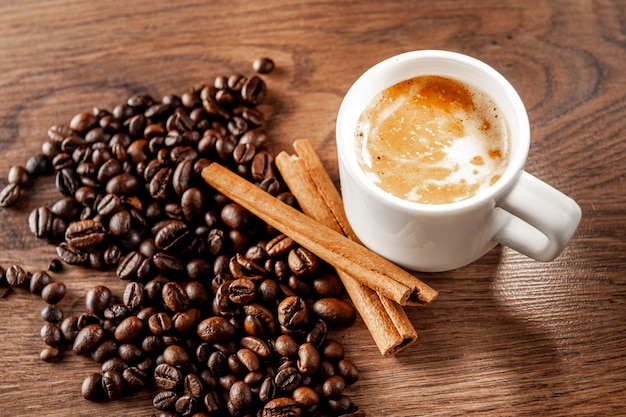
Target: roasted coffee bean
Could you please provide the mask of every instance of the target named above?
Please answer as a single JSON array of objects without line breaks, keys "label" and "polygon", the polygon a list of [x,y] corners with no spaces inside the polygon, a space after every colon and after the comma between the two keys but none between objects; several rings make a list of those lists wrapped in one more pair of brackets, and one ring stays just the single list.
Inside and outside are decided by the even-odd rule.
[{"label": "roasted coffee bean", "polygon": [[310,275],[317,271],[319,266],[319,262],[316,255],[315,255],[310,251],[301,247],[299,247],[290,251],[288,257],[288,264],[292,272],[298,276],[305,276]]},{"label": "roasted coffee bean", "polygon": [[277,317],[280,325],[288,329],[295,329],[303,327],[308,323],[309,319],[308,307],[307,307],[305,302],[302,298],[295,296],[290,296],[281,301],[278,307],[278,315]]},{"label": "roasted coffee bean", "polygon": [[78,330],[82,330],[85,327],[92,324],[99,324],[101,323],[101,319],[97,314],[90,312],[87,312],[80,314],[77,319],[77,323],[76,323]]},{"label": "roasted coffee bean", "polygon": [[325,320],[318,319],[313,326],[309,331],[306,336],[306,341],[314,346],[319,349],[325,341],[328,333],[328,327]]},{"label": "roasted coffee bean", "polygon": [[254,283],[252,280],[245,278],[240,278],[229,282],[228,295],[230,301],[236,304],[247,304],[253,301],[256,296],[256,288]]},{"label": "roasted coffee bean", "polygon": [[55,323],[45,322],[40,331],[40,335],[46,345],[52,346],[54,347],[59,346],[63,341],[63,337],[59,325]]},{"label": "roasted coffee bean", "polygon": [[171,390],[162,391],[157,393],[153,398],[152,405],[158,410],[164,411],[166,410],[173,409],[174,406],[179,397],[177,393]]},{"label": "roasted coffee bean", "polygon": [[338,414],[342,416],[351,411],[354,407],[354,405],[350,399],[346,396],[342,395],[337,398],[332,398],[328,399],[328,405],[331,411]]},{"label": "roasted coffee bean", "polygon": [[253,400],[253,396],[252,391],[249,385],[242,381],[236,381],[231,387],[229,391],[229,401],[236,410],[242,411],[247,409],[252,406]]},{"label": "roasted coffee bean", "polygon": [[130,316],[120,322],[115,329],[114,336],[117,341],[123,343],[127,343],[132,341],[140,335],[144,328],[144,324],[142,320],[135,316]]},{"label": "roasted coffee bean", "polygon": [[98,324],[89,324],[82,328],[75,337],[72,349],[76,355],[86,355],[91,353],[102,341],[105,335],[104,329]]},{"label": "roasted coffee bean", "polygon": [[167,313],[163,312],[159,312],[151,316],[148,320],[148,325],[151,332],[156,335],[160,335],[165,333],[169,331],[172,326],[172,322],[170,317]]},{"label": "roasted coffee bean", "polygon": [[300,385],[302,380],[302,376],[296,367],[288,366],[278,371],[274,378],[274,382],[276,386],[280,391],[287,392],[291,392],[296,389]]},{"label": "roasted coffee bean", "polygon": [[73,344],[74,341],[79,330],[77,324],[79,317],[72,315],[66,317],[61,321],[60,325],[60,329],[62,333],[64,338],[68,343]]},{"label": "roasted coffee bean", "polygon": [[0,192],[0,207],[11,207],[15,205],[19,199],[21,194],[21,187],[16,184],[10,183],[4,187]]},{"label": "roasted coffee bean", "polygon": [[96,314],[100,314],[107,308],[108,308],[112,300],[112,294],[111,290],[107,287],[102,285],[98,285],[87,291],[86,295],[85,300],[86,307],[88,311]]},{"label": "roasted coffee bean", "polygon": [[40,359],[46,362],[51,362],[56,360],[60,358],[61,352],[58,348],[51,346],[46,346],[41,350],[40,355]]},{"label": "roasted coffee bean", "polygon": [[187,417],[196,416],[196,412],[200,407],[201,402],[196,398],[186,395],[181,395],[177,400],[174,405],[174,409],[180,416]]},{"label": "roasted coffee bean", "polygon": [[270,73],[274,70],[275,66],[274,62],[271,58],[265,57],[261,57],[254,60],[252,64],[252,68],[257,72],[261,74],[266,74]]},{"label": "roasted coffee bean", "polygon": [[160,249],[166,251],[177,251],[188,246],[189,243],[190,233],[188,225],[181,221],[175,220],[169,222],[155,234],[155,245]]},{"label": "roasted coffee bean", "polygon": [[260,365],[259,359],[257,355],[251,350],[246,348],[242,348],[237,351],[236,356],[238,358],[242,365],[246,367],[248,371],[256,371],[259,369]]},{"label": "roasted coffee bean", "polygon": [[82,112],[77,114],[73,117],[69,123],[69,128],[73,131],[79,133],[85,133],[96,124],[98,120],[94,114],[87,112]]},{"label": "roasted coffee bean", "polygon": [[301,410],[295,400],[285,397],[280,397],[271,400],[264,405],[262,412],[262,417],[301,417]]},{"label": "roasted coffee bean", "polygon": [[88,253],[82,251],[69,245],[65,242],[62,242],[56,246],[56,250],[59,257],[62,261],[68,264],[73,265],[80,265],[84,264],[88,259]]},{"label": "roasted coffee bean", "polygon": [[124,172],[120,174],[113,177],[106,183],[105,188],[106,192],[110,194],[115,194],[119,196],[124,195],[128,195],[136,191],[139,185],[139,181],[136,176],[130,173]]},{"label": "roasted coffee bean", "polygon": [[339,361],[343,359],[345,355],[345,351],[343,345],[335,339],[327,338],[325,342],[321,352],[323,357],[335,361]]},{"label": "roasted coffee bean", "polygon": [[322,391],[324,395],[330,398],[337,398],[341,396],[345,390],[346,384],[343,378],[339,375],[331,376],[324,381],[322,387]]},{"label": "roasted coffee bean", "polygon": [[190,359],[189,355],[186,350],[182,347],[177,345],[169,345],[163,352],[163,360],[168,364],[177,367],[185,366],[190,363]]},{"label": "roasted coffee bean", "polygon": [[26,285],[28,278],[28,274],[21,266],[17,265],[10,265],[4,272],[4,276],[9,286],[14,287],[20,287]]},{"label": "roasted coffee bean", "polygon": [[273,377],[268,377],[263,380],[260,387],[258,394],[260,401],[265,403],[273,399],[276,395],[276,388]]},{"label": "roasted coffee bean", "polygon": [[314,374],[318,370],[320,362],[320,356],[318,350],[312,344],[308,343],[304,343],[299,346],[298,350],[298,354],[297,365],[298,369],[302,374],[307,375]]},{"label": "roasted coffee bean", "polygon": [[124,258],[120,260],[117,266],[116,273],[119,279],[126,280],[131,280],[137,277],[140,268],[145,258],[139,252],[135,251],[130,251]]},{"label": "roasted coffee bean", "polygon": [[277,258],[282,256],[290,251],[295,244],[295,242],[289,237],[283,234],[281,234],[270,240],[266,245],[266,251],[268,255],[272,258]]},{"label": "roasted coffee bean", "polygon": [[87,249],[96,247],[102,243],[106,236],[106,229],[100,222],[93,220],[86,219],[70,223],[66,230],[65,237],[68,244],[73,247],[79,249]]},{"label": "roasted coffee bean", "polygon": [[347,359],[341,359],[337,364],[337,368],[338,374],[344,378],[346,384],[350,385],[355,383],[360,378],[360,373],[358,369],[353,362]]},{"label": "roasted coffee bean", "polygon": [[183,381],[183,375],[181,371],[177,368],[173,366],[166,363],[162,363],[155,368],[154,373],[154,378],[156,385],[160,388],[164,390],[170,390],[174,389],[180,385]]},{"label": "roasted coffee bean", "polygon": [[54,217],[53,212],[47,207],[43,206],[38,208],[31,211],[29,215],[28,222],[30,231],[37,237],[41,239],[46,239],[52,237],[52,225]]},{"label": "roasted coffee bean", "polygon": [[330,273],[326,273],[316,274],[312,281],[313,288],[317,296],[321,298],[332,297],[336,297],[340,296],[343,291],[343,286],[337,274],[328,272]]},{"label": "roasted coffee bean", "polygon": [[267,90],[266,85],[262,78],[255,75],[247,79],[242,87],[241,91],[242,99],[247,103],[255,106],[263,102]]},{"label": "roasted coffee bean", "polygon": [[262,278],[266,275],[265,269],[261,266],[250,260],[238,253],[230,259],[229,264],[229,268],[230,272],[235,278],[240,279],[247,279],[252,281],[256,281]]},{"label": "roasted coffee bean", "polygon": [[211,390],[204,396],[203,400],[203,404],[206,410],[210,414],[219,415],[223,414],[225,410],[225,406],[221,398],[220,394],[216,391]]},{"label": "roasted coffee bean", "polygon": [[82,384],[81,391],[83,398],[89,401],[102,401],[106,396],[102,383],[102,375],[99,373],[90,373],[84,380]]},{"label": "roasted coffee bean", "polygon": [[245,336],[239,341],[242,347],[251,351],[258,357],[262,359],[270,359],[272,353],[272,349],[269,344],[262,339],[258,337],[252,336]]},{"label": "roasted coffee bean", "polygon": [[141,348],[135,344],[129,343],[124,343],[119,345],[118,350],[119,357],[124,361],[129,364],[136,364],[140,362],[143,358],[144,354]]},{"label": "roasted coffee bean", "polygon": [[274,176],[274,160],[272,156],[267,152],[263,150],[257,152],[253,159],[251,163],[251,172],[252,178],[256,181],[262,181],[266,179]]},{"label": "roasted coffee bean", "polygon": [[48,304],[41,311],[41,316],[44,321],[51,323],[58,323],[62,321],[64,316],[63,310],[57,306]]},{"label": "roasted coffee bean", "polygon": [[122,374],[124,370],[128,368],[128,364],[119,357],[112,357],[104,362],[101,366],[101,371],[104,372],[111,370],[115,371]]},{"label": "roasted coffee bean", "polygon": [[213,316],[205,319],[198,324],[197,331],[198,336],[203,340],[207,342],[223,342],[232,339],[236,332],[236,328],[225,318],[217,316]]},{"label": "roasted coffee bean", "polygon": [[193,308],[186,309],[187,310],[175,313],[172,319],[173,327],[175,331],[179,334],[185,334],[195,329],[195,328],[202,317],[200,310]]},{"label": "roasted coffee bean", "polygon": [[[60,260],[55,258],[50,261],[48,265],[48,271],[55,272],[59,272],[63,269],[63,265],[61,261]],[[31,292],[36,293],[32,291],[32,286],[31,288]]]},{"label": "roasted coffee bean", "polygon": [[124,391],[124,380],[122,376],[119,372],[113,370],[109,370],[102,373],[102,385],[106,394],[110,400],[114,400],[119,398],[123,395]]},{"label": "roasted coffee bean", "polygon": [[[52,279],[49,274],[45,271],[38,271],[33,273],[33,274],[30,278],[30,292],[33,294],[41,294],[41,290],[43,290],[45,286],[51,283]],[[5,273],[6,275],[6,270]]]},{"label": "roasted coffee bean", "polygon": [[133,390],[138,390],[144,387],[148,381],[148,377],[146,373],[142,370],[136,367],[130,367],[125,369],[122,376],[126,385]]},{"label": "roasted coffee bean", "polygon": [[189,305],[189,299],[186,293],[184,288],[180,283],[176,282],[168,282],[163,285],[162,290],[162,297],[163,301],[168,309],[174,312],[178,312],[183,311],[187,309]]},{"label": "roasted coffee bean", "polygon": [[189,373],[185,376],[183,384],[184,388],[184,393],[189,396],[200,399],[205,395],[205,388],[204,383],[200,377],[194,373]]},{"label": "roasted coffee bean", "polygon": [[82,184],[78,175],[73,169],[66,167],[57,172],[56,177],[56,186],[58,190],[62,195],[67,196],[73,196],[77,190]]},{"label": "roasted coffee bean", "polygon": [[298,352],[298,344],[291,336],[283,334],[277,337],[275,341],[274,346],[277,353],[283,357],[290,357],[292,358],[296,356]]},{"label": "roasted coffee bean", "polygon": [[[51,282],[43,288],[41,294],[42,299],[49,304],[56,304],[62,300],[65,296],[66,292],[66,287],[63,283],[59,282]],[[11,271],[9,269],[7,272]]]},{"label": "roasted coffee bean", "polygon": [[349,303],[337,298],[323,298],[318,300],[313,304],[312,309],[316,315],[325,320],[329,325],[340,326],[351,324],[356,319],[356,311]]},{"label": "roasted coffee bean", "polygon": [[22,166],[17,165],[10,168],[7,177],[7,179],[10,184],[14,184],[20,186],[27,186],[30,179],[28,171]]},{"label": "roasted coffee bean", "polygon": [[123,303],[131,309],[137,307],[142,304],[144,295],[144,287],[141,283],[135,282],[129,282],[126,286],[123,293]]},{"label": "roasted coffee bean", "polygon": [[116,341],[112,339],[105,339],[98,347],[91,352],[91,356],[93,360],[99,363],[103,363],[117,355],[118,351],[118,345]]},{"label": "roasted coffee bean", "polygon": [[131,224],[132,218],[130,212],[126,210],[122,210],[113,214],[110,218],[108,224],[108,229],[111,234],[115,236],[124,236],[128,235],[131,230]]}]

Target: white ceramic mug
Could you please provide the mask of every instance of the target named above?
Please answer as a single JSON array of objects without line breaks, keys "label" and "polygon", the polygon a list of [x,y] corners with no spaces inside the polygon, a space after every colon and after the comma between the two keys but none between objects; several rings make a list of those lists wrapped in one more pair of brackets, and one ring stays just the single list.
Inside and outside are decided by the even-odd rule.
[{"label": "white ceramic mug", "polygon": [[[504,77],[487,64],[465,55],[446,51],[424,50],[405,53],[388,59],[376,65],[363,74],[352,86],[343,100],[337,117],[336,134],[341,190],[347,217],[356,234],[363,244],[375,252],[408,269],[420,271],[446,271],[470,264],[499,243],[539,261],[551,261],[562,251],[577,229],[581,216],[581,209],[571,198],[524,171],[530,143],[530,131],[527,113],[519,95]],[[422,204],[404,200],[382,190],[369,179],[359,166],[355,149],[355,131],[359,117],[372,98],[385,89],[401,81],[422,75],[435,75],[453,78],[475,87],[488,94],[502,110],[510,127],[510,161],[504,173],[498,181],[488,189],[465,200],[446,204]]]}]

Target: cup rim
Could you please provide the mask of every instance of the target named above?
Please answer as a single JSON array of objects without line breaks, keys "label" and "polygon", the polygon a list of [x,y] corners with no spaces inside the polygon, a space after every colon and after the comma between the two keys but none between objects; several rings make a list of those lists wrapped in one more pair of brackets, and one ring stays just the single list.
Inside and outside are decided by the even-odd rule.
[{"label": "cup rim", "polygon": [[[338,161],[348,169],[342,170],[380,200],[408,212],[426,212],[432,214],[469,210],[488,201],[493,201],[507,190],[524,168],[530,144],[530,129],[528,115],[520,96],[508,80],[492,67],[484,62],[470,56],[456,52],[441,50],[414,50],[390,57],[374,65],[361,75],[352,85],[344,97],[339,109],[336,122],[336,136]],[[511,138],[516,137],[516,142],[512,146],[509,164],[500,179],[488,189],[461,201],[439,204],[430,204],[408,201],[382,190],[368,178],[359,165],[352,141],[356,127],[356,120],[370,100],[383,89],[414,76],[423,75],[449,75],[425,71],[402,77],[398,74],[407,73],[407,68],[420,62],[435,62],[452,67],[470,69],[494,82],[494,86],[504,94],[513,113],[506,113],[509,124],[512,117],[517,121],[515,133],[511,125]],[[384,86],[368,94],[369,99],[363,100],[362,89],[371,86],[373,81]],[[385,82],[380,82],[385,77],[390,79]],[[480,89],[485,90],[482,86],[475,86]],[[396,71],[394,76],[387,75]],[[351,107],[359,108],[358,112]],[[345,136],[349,140],[341,140]],[[356,119],[352,116],[357,113]]]}]

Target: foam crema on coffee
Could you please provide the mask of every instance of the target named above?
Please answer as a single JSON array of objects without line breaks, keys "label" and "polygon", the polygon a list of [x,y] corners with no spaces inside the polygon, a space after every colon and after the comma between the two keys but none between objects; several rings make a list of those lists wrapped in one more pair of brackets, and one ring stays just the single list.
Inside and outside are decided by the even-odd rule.
[{"label": "foam crema on coffee", "polygon": [[455,79],[438,76],[419,76],[398,83],[382,91],[372,99],[359,118],[355,134],[357,157],[361,168],[372,182],[385,191],[407,201],[425,204],[444,204],[465,200],[491,187],[503,175],[509,160],[509,127],[503,114],[492,98],[482,91]]}]

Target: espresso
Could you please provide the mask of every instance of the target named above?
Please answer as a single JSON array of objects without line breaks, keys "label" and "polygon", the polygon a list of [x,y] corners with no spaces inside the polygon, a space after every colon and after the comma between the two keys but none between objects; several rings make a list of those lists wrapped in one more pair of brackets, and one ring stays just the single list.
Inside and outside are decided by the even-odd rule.
[{"label": "espresso", "polygon": [[382,189],[404,200],[426,204],[442,204],[460,201],[471,197],[493,185],[505,171],[509,158],[509,128],[502,112],[491,98],[480,90],[454,79],[437,76],[419,76],[396,84],[375,96],[360,116],[356,130],[356,149],[360,166],[373,183]]}]

